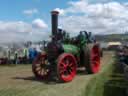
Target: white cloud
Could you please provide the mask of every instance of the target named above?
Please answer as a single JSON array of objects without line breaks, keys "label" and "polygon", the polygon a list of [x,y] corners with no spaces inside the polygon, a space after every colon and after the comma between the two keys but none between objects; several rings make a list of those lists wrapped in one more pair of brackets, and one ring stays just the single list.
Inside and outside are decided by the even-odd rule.
[{"label": "white cloud", "polygon": [[16,32],[23,33],[30,32],[32,28],[30,24],[20,21],[14,22],[5,22],[1,21],[0,24],[1,28],[0,26],[0,31],[9,32],[15,32],[16,29],[18,31]]},{"label": "white cloud", "polygon": [[80,1],[75,2],[73,1],[68,2],[68,3],[70,7],[66,9],[67,13],[69,12],[76,13],[77,11],[77,13],[81,12],[85,12],[85,8],[88,6],[88,2],[85,1],[87,0],[82,0]]},{"label": "white cloud", "polygon": [[9,21],[11,22],[0,21],[0,43],[5,42],[13,42],[26,41],[31,40],[31,41],[47,39],[49,34],[48,31],[49,30],[45,28],[45,29],[36,28],[32,26],[32,24],[21,21]]},{"label": "white cloud", "polygon": [[39,11],[35,8],[31,9],[25,10],[24,9],[23,14],[27,15],[31,15],[39,13],[37,12]]},{"label": "white cloud", "polygon": [[33,20],[33,22],[32,23],[35,28],[47,28],[48,27],[47,24],[41,19],[40,18]]},{"label": "white cloud", "polygon": [[64,14],[65,16],[65,10],[59,8],[55,8],[54,10],[59,12],[59,14],[63,16]]},{"label": "white cloud", "polygon": [[103,34],[116,33],[120,33],[123,31],[121,30],[126,30],[128,29],[127,24],[128,26],[128,6],[127,8],[128,3],[121,3],[112,1],[110,2],[105,1],[105,3],[91,3],[86,1],[88,0],[82,0],[80,1],[72,1],[68,3],[69,5],[69,7],[61,10],[64,10],[65,14],[65,16],[61,17],[60,20],[60,25],[62,25],[64,29],[71,33],[72,35],[77,33],[81,30],[84,30],[91,31],[97,34]]}]

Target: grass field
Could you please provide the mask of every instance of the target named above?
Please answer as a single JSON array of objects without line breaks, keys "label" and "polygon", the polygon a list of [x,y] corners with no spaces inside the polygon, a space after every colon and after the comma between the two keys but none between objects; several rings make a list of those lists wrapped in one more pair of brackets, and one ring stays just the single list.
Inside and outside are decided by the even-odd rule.
[{"label": "grass field", "polygon": [[[31,65],[19,65],[15,66],[0,66],[0,96],[81,96],[82,92],[84,91],[86,86],[95,75],[79,74],[79,72],[75,79],[71,82],[67,83],[57,83],[49,84],[45,83],[42,81],[37,81],[34,77],[31,70]],[[105,55],[102,59],[102,65],[101,69],[107,65],[108,64],[109,64],[112,59],[112,53],[110,52],[105,52]]]},{"label": "grass field", "polygon": [[[100,70],[100,73],[94,76],[93,77],[90,81],[86,87],[86,88],[82,96],[110,96],[105,93],[107,93],[106,88],[106,82],[109,80],[110,76],[113,72],[115,66],[114,65],[114,57],[112,61],[112,59],[108,61],[111,63],[107,64],[104,68],[103,67],[101,72]],[[93,84],[93,88],[92,86]]]}]

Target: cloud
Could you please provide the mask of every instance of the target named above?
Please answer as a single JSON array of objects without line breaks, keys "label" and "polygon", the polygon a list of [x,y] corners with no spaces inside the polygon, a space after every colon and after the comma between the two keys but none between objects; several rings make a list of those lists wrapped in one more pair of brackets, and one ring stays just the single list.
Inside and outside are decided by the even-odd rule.
[{"label": "cloud", "polygon": [[63,15],[61,16],[65,15],[65,10],[59,8],[55,8],[54,11],[58,11],[60,15]]},{"label": "cloud", "polygon": [[30,23],[25,22],[21,21],[12,21],[8,22],[4,21],[0,21],[0,43],[15,42],[26,41],[30,41],[28,40],[32,41],[43,40],[48,38],[49,33],[47,28],[43,29],[32,27],[34,26]]},{"label": "cloud", "polygon": [[24,9],[23,14],[31,16],[29,15],[31,15],[39,13],[37,12],[39,11],[35,8],[31,9],[25,10]]},{"label": "cloud", "polygon": [[33,20],[32,25],[36,28],[47,28],[48,26],[47,25],[42,19],[38,18],[38,19]]},{"label": "cloud", "polygon": [[16,32],[14,31],[21,33],[25,33],[30,32],[32,28],[31,25],[22,21],[20,21],[14,22],[16,21],[12,22],[8,22],[0,21],[0,27],[1,25],[0,30],[0,31],[4,31],[5,33],[8,32],[6,33],[11,32]]},{"label": "cloud", "polygon": [[78,33],[80,30],[84,30],[91,31],[95,34],[106,34],[117,33],[121,33],[128,29],[127,24],[128,26],[128,2],[124,3],[120,3],[115,1],[111,1],[103,3],[98,2],[94,3],[91,3],[86,0],[83,0],[79,1],[72,1],[68,2],[69,5],[70,6],[64,9],[60,9],[65,11],[65,16],[61,17],[59,21],[59,23],[62,27],[73,35]]}]

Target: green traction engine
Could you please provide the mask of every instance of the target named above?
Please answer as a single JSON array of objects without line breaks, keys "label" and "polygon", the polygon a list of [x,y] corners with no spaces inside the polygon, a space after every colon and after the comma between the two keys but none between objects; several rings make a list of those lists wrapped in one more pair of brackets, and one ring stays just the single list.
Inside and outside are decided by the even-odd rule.
[{"label": "green traction engine", "polygon": [[37,79],[48,80],[48,78],[54,78],[54,77],[58,80],[64,82],[69,82],[73,80],[77,72],[77,68],[80,67],[85,67],[85,71],[90,74],[96,73],[99,72],[100,68],[100,51],[99,44],[94,41],[96,40],[91,40],[91,38],[90,34],[85,31],[81,31],[79,35],[73,38],[70,38],[68,34],[64,31],[60,29],[58,31],[58,16],[59,12],[55,11],[53,11],[51,12],[52,18],[52,33],[51,40],[47,45],[44,51],[40,54],[37,57],[34,61],[32,65],[32,70]]}]

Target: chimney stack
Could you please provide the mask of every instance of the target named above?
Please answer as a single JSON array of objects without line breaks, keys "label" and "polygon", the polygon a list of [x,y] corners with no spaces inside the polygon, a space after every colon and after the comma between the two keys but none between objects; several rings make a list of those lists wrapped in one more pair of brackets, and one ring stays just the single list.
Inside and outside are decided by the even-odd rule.
[{"label": "chimney stack", "polygon": [[51,17],[52,21],[51,19],[52,29],[52,34],[54,37],[57,33],[58,29],[58,16],[59,12],[57,11],[52,11],[51,13]]}]

